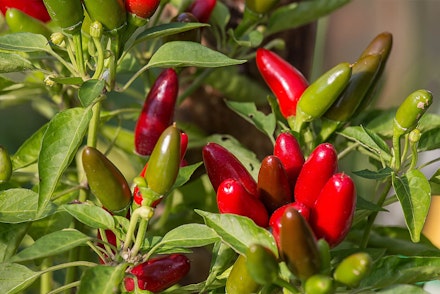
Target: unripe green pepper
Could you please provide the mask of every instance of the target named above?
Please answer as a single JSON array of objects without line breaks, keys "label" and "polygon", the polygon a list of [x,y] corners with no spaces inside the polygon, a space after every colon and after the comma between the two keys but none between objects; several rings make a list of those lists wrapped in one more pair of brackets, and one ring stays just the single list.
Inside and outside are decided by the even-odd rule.
[{"label": "unripe green pepper", "polygon": [[259,244],[253,244],[249,246],[246,252],[246,263],[247,269],[253,279],[258,283],[262,285],[269,285],[276,281],[278,277],[279,267],[278,262],[274,253],[267,248]]},{"label": "unripe green pepper", "polygon": [[9,8],[5,14],[5,22],[7,23],[10,30],[15,33],[20,32],[28,32],[37,34],[41,34],[47,38],[49,38],[52,32],[49,29],[43,22],[35,18],[34,18],[19,10],[14,8]]},{"label": "unripe green pepper", "polygon": [[12,162],[10,157],[6,148],[0,145],[0,183],[7,182],[10,178],[12,174]]},{"label": "unripe green pepper", "polygon": [[86,10],[92,21],[97,21],[101,22],[108,31],[112,31],[117,30],[123,26],[126,22],[126,15],[125,5],[123,0],[83,0]]},{"label": "unripe green pepper", "polygon": [[308,122],[321,117],[330,107],[346,87],[350,79],[352,71],[351,64],[344,62],[337,65],[322,75],[309,86],[302,94],[298,102],[297,106],[295,123],[294,127],[294,131],[298,132],[301,130],[303,123]]},{"label": "unripe green pepper", "polygon": [[432,93],[426,90],[417,90],[409,95],[399,107],[395,115],[394,122],[394,133],[398,135],[406,134],[413,130],[417,126],[418,122],[421,117],[426,111],[432,103]]},{"label": "unripe green pepper", "polygon": [[243,255],[239,255],[232,268],[227,279],[225,288],[227,294],[243,294],[258,293],[262,286],[260,285],[253,279],[248,270],[246,262],[246,257]]},{"label": "unripe green pepper", "polygon": [[331,277],[325,275],[319,274],[315,275],[314,275],[307,279],[305,283],[304,289],[306,294],[331,294],[335,292],[334,282],[333,281]]},{"label": "unripe green pepper", "polygon": [[263,14],[268,12],[280,1],[278,0],[246,0],[246,7],[252,11],[259,14]]},{"label": "unripe green pepper", "polygon": [[125,211],[128,207],[131,201],[131,193],[130,188],[126,180],[122,174],[112,162],[107,157],[94,147],[86,146],[82,153],[82,163],[88,182],[88,184],[92,192],[106,209],[115,214],[125,215]]},{"label": "unripe green pepper", "polygon": [[296,277],[303,281],[312,276],[319,273],[321,265],[320,254],[317,245],[316,240],[310,227],[306,221],[296,209],[292,207],[288,207],[284,213],[281,220],[280,237],[280,243],[281,255],[289,269]]},{"label": "unripe green pepper", "polygon": [[81,0],[43,0],[49,14],[52,20],[67,33],[72,33],[77,32],[80,30],[82,22],[84,18],[83,6]]},{"label": "unripe green pepper", "polygon": [[364,252],[359,252],[351,255],[343,259],[341,263],[337,266],[333,275],[334,279],[338,282],[353,288],[357,287],[363,278],[365,278],[370,272],[372,268],[373,263],[370,255]]},{"label": "unripe green pepper", "polygon": [[174,124],[164,130],[157,142],[149,159],[147,168],[145,173],[145,177],[148,187],[155,192],[161,195],[166,194],[172,187],[177,177],[179,170],[181,158],[180,157],[180,132]]}]

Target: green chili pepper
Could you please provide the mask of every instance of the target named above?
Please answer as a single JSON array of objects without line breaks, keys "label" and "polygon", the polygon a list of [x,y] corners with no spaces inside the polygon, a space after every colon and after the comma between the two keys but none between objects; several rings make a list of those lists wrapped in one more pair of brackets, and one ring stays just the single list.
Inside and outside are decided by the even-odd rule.
[{"label": "green chili pepper", "polygon": [[125,211],[128,207],[131,201],[131,193],[130,188],[126,180],[122,174],[112,162],[103,154],[95,148],[87,146],[82,153],[82,160],[83,166],[88,182],[88,184],[92,192],[106,209],[116,214],[121,214],[125,216]]},{"label": "green chili pepper", "polygon": [[0,183],[7,182],[10,178],[12,174],[12,162],[8,152],[6,148],[0,145]]},{"label": "green chili pepper", "polygon": [[339,282],[350,287],[355,288],[358,286],[362,279],[366,277],[370,272],[372,268],[372,260],[369,254],[363,252],[359,252],[351,255],[343,259],[341,263],[337,266],[333,275],[335,281]]},{"label": "green chili pepper", "polygon": [[320,255],[314,235],[309,225],[299,212],[294,207],[288,207],[284,213],[281,220],[280,239],[280,245],[281,255],[283,259],[292,273],[301,280],[305,280],[314,275],[319,273],[321,265]]},{"label": "green chili pepper", "polygon": [[276,281],[278,277],[279,267],[278,262],[274,253],[267,248],[259,244],[252,244],[246,252],[246,263],[247,269],[252,278],[259,284],[264,285],[269,285]]},{"label": "green chili pepper", "polygon": [[246,262],[246,257],[243,255],[239,255],[232,268],[227,279],[226,284],[226,293],[231,294],[241,294],[258,293],[262,286],[257,283],[252,277],[249,272]]},{"label": "green chili pepper", "polygon": [[331,106],[346,87],[350,79],[352,71],[351,64],[344,62],[337,65],[322,75],[315,81],[303,92],[297,105],[296,117],[295,122],[294,131],[299,132],[301,129],[304,122],[309,122],[322,116]]},{"label": "green chili pepper", "polygon": [[246,7],[254,12],[259,14],[263,14],[268,12],[280,1],[278,0],[246,0]]},{"label": "green chili pepper", "polygon": [[17,9],[13,8],[9,8],[5,14],[5,22],[7,23],[10,30],[15,33],[20,32],[28,32],[37,34],[41,34],[47,38],[49,38],[52,32],[50,30],[43,22],[37,19],[32,17]]},{"label": "green chili pepper", "polygon": [[84,14],[81,0],[43,0],[49,14],[51,18],[58,26],[62,28],[64,32],[71,33],[77,32],[80,30],[82,22],[84,18]]},{"label": "green chili pepper", "polygon": [[148,187],[155,192],[161,195],[166,194],[172,187],[177,177],[179,170],[181,158],[180,157],[180,132],[174,124],[164,130],[157,142],[152,152],[148,162],[148,166],[145,173],[145,177]]},{"label": "green chili pepper", "polygon": [[316,274],[318,275],[314,275],[307,279],[305,283],[304,288],[306,294],[331,294],[335,292],[334,282],[332,278],[328,276],[320,274]]},{"label": "green chili pepper", "polygon": [[329,274],[331,269],[331,260],[330,247],[328,243],[325,239],[321,238],[317,242],[318,249],[320,254],[321,266],[320,273],[323,274]]},{"label": "green chili pepper", "polygon": [[121,0],[83,0],[84,4],[87,11],[92,21],[97,21],[101,22],[104,27],[109,31],[119,30],[118,29],[125,25],[127,16],[124,2]]}]

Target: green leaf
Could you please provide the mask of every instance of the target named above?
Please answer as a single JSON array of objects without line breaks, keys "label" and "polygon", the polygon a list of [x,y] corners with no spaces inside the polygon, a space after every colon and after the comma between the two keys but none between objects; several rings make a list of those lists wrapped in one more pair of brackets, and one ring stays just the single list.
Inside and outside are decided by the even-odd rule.
[{"label": "green leaf", "polygon": [[440,274],[440,257],[414,257],[394,256],[386,256],[376,261],[370,274],[361,282],[361,286],[364,287],[383,288],[394,285],[403,283],[410,284],[414,284],[420,282],[424,282],[437,279]]},{"label": "green leaf", "polygon": [[185,67],[189,66],[204,67],[217,67],[241,64],[246,62],[246,60],[241,60],[233,59],[219,52],[215,51],[196,42],[180,41],[172,41],[164,44],[154,53],[147,65],[146,68],[159,67],[163,68],[170,67]]},{"label": "green leaf", "polygon": [[405,221],[410,233],[413,242],[418,242],[420,239],[420,235],[424,225],[426,217],[428,213],[431,200],[430,198],[431,192],[429,183],[424,174],[418,170],[411,170],[406,173],[406,175],[400,176],[393,174],[392,181],[393,187],[400,202],[405,216]]},{"label": "green leaf", "polygon": [[306,1],[293,3],[289,5],[285,5],[276,10],[270,15],[268,23],[267,34],[273,34],[285,30],[295,28],[314,21],[326,15],[351,1],[349,0],[328,0],[324,1],[318,0],[313,1]]},{"label": "green leaf", "polygon": [[391,175],[393,171],[391,168],[387,167],[384,168],[378,171],[373,171],[366,169],[359,171],[352,172],[358,176],[368,179],[380,180],[388,177],[391,176]]},{"label": "green leaf", "polygon": [[8,53],[0,52],[0,73],[20,72],[28,70],[32,70],[35,69],[35,68],[31,62],[25,58],[20,55],[12,53]]},{"label": "green leaf", "polygon": [[201,247],[210,244],[214,243],[219,240],[219,237],[214,230],[205,225],[193,223],[194,224],[185,224],[173,229],[167,233],[165,235],[160,242],[160,246],[183,248]]},{"label": "green leaf", "polygon": [[31,285],[41,274],[40,272],[35,272],[24,266],[19,264],[11,263],[0,263],[0,292],[10,294],[15,293],[19,293]]},{"label": "green leaf", "polygon": [[89,80],[82,84],[79,90],[78,95],[80,101],[83,107],[86,107],[92,104],[102,93],[104,89],[105,85],[105,81],[103,80]]},{"label": "green leaf", "polygon": [[377,211],[387,211],[387,210],[376,204],[363,198],[363,197],[358,196],[357,199],[356,204],[356,208],[360,210]]},{"label": "green leaf", "polygon": [[419,152],[432,150],[440,148],[440,128],[435,128],[422,133],[420,140],[419,140],[417,148]]},{"label": "green leaf", "polygon": [[52,50],[48,41],[43,35],[30,33],[24,32],[26,33],[22,33],[6,34],[0,37],[0,49],[9,51],[30,52],[43,51],[48,52],[52,51]]},{"label": "green leaf", "polygon": [[169,22],[171,23],[162,24],[155,26],[149,28],[143,31],[137,38],[135,42],[136,44],[150,40],[159,38],[180,33],[196,29],[203,27],[209,26],[209,24],[201,23],[189,23],[173,22]]},{"label": "green leaf", "polygon": [[84,224],[90,227],[98,229],[98,228],[105,229],[111,229],[115,227],[115,223],[113,218],[111,214],[102,208],[95,205],[90,204],[86,203],[80,204],[67,204],[62,206],[67,212],[79,221]]},{"label": "green leaf", "polygon": [[399,285],[394,285],[386,288],[380,291],[375,292],[375,293],[384,294],[400,294],[404,293],[419,294],[429,294],[429,292],[426,292],[422,287],[413,285],[397,284]]},{"label": "green leaf", "polygon": [[66,230],[57,231],[50,234],[44,236],[37,240],[30,246],[24,249],[12,257],[10,261],[16,262],[20,262],[33,260],[46,257],[57,255],[70,250],[76,247],[86,245],[87,241],[91,241],[90,237],[76,230],[72,229],[64,229]]},{"label": "green leaf", "polygon": [[37,215],[38,198],[38,194],[32,190],[21,188],[12,188],[14,189],[5,190],[0,192],[0,222],[9,223],[19,223],[30,222],[39,219],[43,218],[54,213],[56,209],[54,205],[50,203],[45,207],[45,210]]},{"label": "green leaf", "polygon": [[172,189],[174,189],[182,186],[189,181],[194,172],[203,164],[203,162],[199,162],[191,165],[181,167],[179,170],[179,172],[175,182]]},{"label": "green leaf", "polygon": [[429,181],[431,186],[431,192],[433,196],[436,195],[440,195],[440,169],[438,169],[433,175],[430,179]]},{"label": "green leaf", "polygon": [[117,293],[124,276],[127,265],[126,264],[122,264],[118,266],[106,266],[102,265],[89,268],[83,272],[81,279],[80,285],[78,289],[78,294],[102,294]]},{"label": "green leaf", "polygon": [[262,112],[258,111],[255,104],[251,102],[247,103],[242,102],[226,101],[227,106],[233,110],[243,118],[247,121],[254,125],[257,129],[266,134],[269,138],[273,138],[273,136],[276,126],[276,122],[275,115],[272,113],[266,115]]},{"label": "green leaf", "polygon": [[258,226],[249,218],[233,214],[224,214],[212,213],[199,210],[195,211],[203,217],[206,224],[208,226],[215,230],[217,234],[221,237],[223,241],[231,247],[237,252],[244,255],[248,247],[252,244],[260,244],[273,251],[278,256],[278,251],[273,237],[271,233],[265,229]]},{"label": "green leaf", "polygon": [[72,108],[59,113],[49,122],[49,125],[43,137],[41,150],[38,162],[38,168],[40,180],[38,208],[38,212],[41,213],[49,203],[58,182],[62,174],[69,165],[73,159],[77,150],[82,142],[90,120],[92,116],[92,112],[90,108],[86,109],[78,108]]},{"label": "green leaf", "polygon": [[16,152],[11,158],[13,166],[13,170],[15,170],[26,167],[36,162],[38,158],[40,152],[42,140],[45,132],[49,124],[45,124],[23,143]]},{"label": "green leaf", "polygon": [[14,255],[17,249],[25,235],[29,227],[30,223],[11,224],[5,223],[0,223],[0,262],[6,261],[13,255]]}]

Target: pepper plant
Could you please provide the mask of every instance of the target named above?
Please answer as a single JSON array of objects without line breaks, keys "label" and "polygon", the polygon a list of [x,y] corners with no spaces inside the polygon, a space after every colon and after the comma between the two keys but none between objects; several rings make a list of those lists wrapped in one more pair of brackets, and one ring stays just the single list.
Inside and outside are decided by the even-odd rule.
[{"label": "pepper plant", "polygon": [[[0,293],[310,293],[424,293],[424,284],[440,276],[440,252],[422,232],[432,196],[438,194],[439,172],[427,179],[420,168],[439,162],[439,158],[420,163],[419,153],[438,148],[440,116],[429,111],[434,95],[427,89],[416,89],[392,109],[378,109],[374,104],[392,46],[392,32],[381,32],[365,41],[365,49],[356,60],[346,60],[322,72],[314,81],[281,55],[290,49],[280,33],[315,22],[351,1],[347,0],[273,1],[246,0],[241,10],[233,10],[226,1],[170,0],[64,0],[0,1],[5,24],[0,36],[0,98],[6,94],[14,103],[31,103],[47,120],[14,151],[0,146]],[[203,92],[207,101],[220,92],[230,112],[246,120],[246,128],[258,130],[270,147],[259,153],[229,133],[209,132],[181,116],[181,107]],[[407,224],[404,228],[377,225],[375,218],[391,204],[399,201]],[[365,166],[359,170],[350,162],[359,156]],[[256,75],[242,74],[246,65],[254,66]],[[214,106],[202,116],[222,116]]]}]

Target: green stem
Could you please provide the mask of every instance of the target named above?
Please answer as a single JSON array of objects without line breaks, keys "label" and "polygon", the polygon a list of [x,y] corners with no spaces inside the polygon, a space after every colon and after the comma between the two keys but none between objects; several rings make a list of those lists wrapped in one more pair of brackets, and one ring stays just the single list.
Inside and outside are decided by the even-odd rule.
[{"label": "green stem", "polygon": [[[70,267],[68,268],[67,268],[65,277],[64,282],[65,285],[69,284],[75,281],[77,271],[75,267]],[[73,262],[78,259],[78,252],[79,254],[78,248],[74,248],[74,249],[69,251],[69,255],[68,260],[71,262]],[[66,291],[66,294],[69,294],[69,291]]]},{"label": "green stem", "polygon": [[49,51],[45,51],[57,59],[57,61],[61,63],[73,76],[78,76],[79,74],[72,65],[67,62],[60,56],[52,50],[47,50]]},{"label": "green stem", "polygon": [[273,283],[275,284],[283,288],[284,288],[292,293],[300,293],[298,289],[297,289],[292,285],[286,281],[281,278],[279,278]]},{"label": "green stem", "polygon": [[123,251],[128,251],[128,250],[131,245],[133,241],[137,225],[138,221],[140,217],[139,208],[137,209],[135,209],[130,219],[129,227],[128,227],[126,235],[124,242]]},{"label": "green stem", "polygon": [[347,155],[354,149],[356,149],[359,145],[360,147],[360,143],[357,142],[349,146],[343,150],[338,154],[338,161],[345,157]]},{"label": "green stem", "polygon": [[97,56],[96,66],[94,74],[92,77],[92,79],[97,79],[101,76],[104,69],[104,52],[102,44],[100,38],[92,37],[93,42],[96,50]]},{"label": "green stem", "polygon": [[[40,293],[47,293],[51,291],[52,287],[52,279],[53,277],[52,272],[46,272],[40,276]],[[52,259],[50,258],[45,258],[42,263],[41,266],[42,271],[44,271],[48,269],[52,263]]]},{"label": "green stem", "polygon": [[182,103],[184,99],[190,95],[195,91],[202,85],[204,81],[214,70],[213,68],[209,68],[207,69],[206,69],[199,75],[193,81],[183,92],[179,97],[178,96],[177,103],[178,105]]},{"label": "green stem", "polygon": [[83,78],[86,76],[85,64],[84,61],[82,45],[82,37],[80,32],[73,34],[73,40],[75,51],[77,66],[78,69],[80,73]]},{"label": "green stem", "polygon": [[137,255],[144,241],[144,238],[148,227],[149,221],[153,215],[154,213],[154,209],[150,207],[146,206],[142,206],[137,209],[139,211],[139,215],[141,219],[137,232],[134,245],[131,251],[131,255],[133,256]]},{"label": "green stem", "polygon": [[392,140],[394,154],[393,155],[393,166],[394,170],[398,171],[400,169],[401,163],[401,147],[400,143],[401,135],[398,135],[394,134]]},{"label": "green stem", "polygon": [[49,267],[41,271],[40,274],[44,274],[46,273],[55,271],[71,267],[78,267],[82,266],[89,267],[93,267],[97,265],[97,264],[92,262],[86,261],[73,261],[75,262],[70,262],[57,265]]},{"label": "green stem", "polygon": [[[367,220],[367,224],[365,228],[363,236],[360,244],[360,248],[366,248],[368,244],[369,237],[374,223],[379,212],[378,211],[374,211],[368,218]],[[378,207],[382,207],[392,186],[392,181],[388,180],[384,188],[382,193],[379,198],[377,202]]]},{"label": "green stem", "polygon": [[87,140],[87,145],[92,147],[96,147],[98,131],[99,127],[100,119],[101,101],[99,101],[92,107],[93,113],[92,118],[89,124],[89,130]]},{"label": "green stem", "polygon": [[409,167],[409,170],[411,170],[415,168],[417,164],[418,160],[418,156],[417,145],[419,144],[415,143],[410,143],[411,147],[412,158],[411,159],[411,163]]},{"label": "green stem", "polygon": [[76,282],[69,283],[62,286],[47,293],[48,294],[53,294],[60,293],[64,291],[66,291],[66,294],[68,293],[72,293],[72,291],[70,289],[78,287],[80,285],[80,281],[74,281]]}]

